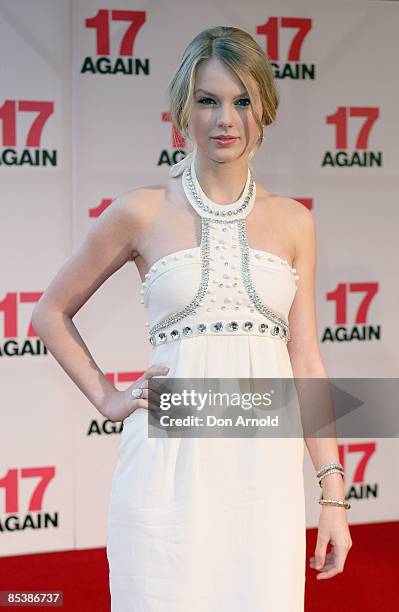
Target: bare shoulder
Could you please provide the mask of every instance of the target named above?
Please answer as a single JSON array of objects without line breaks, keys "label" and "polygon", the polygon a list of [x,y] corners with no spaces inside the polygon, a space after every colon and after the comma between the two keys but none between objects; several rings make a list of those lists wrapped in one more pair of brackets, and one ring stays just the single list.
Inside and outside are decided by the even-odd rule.
[{"label": "bare shoulder", "polygon": [[273,194],[270,194],[269,199],[270,210],[273,211],[278,222],[284,226],[285,230],[290,236],[292,241],[294,254],[293,261],[297,261],[304,251],[314,251],[316,247],[316,231],[314,215],[309,209],[300,202],[290,197]]},{"label": "bare shoulder", "polygon": [[140,247],[140,238],[146,231],[156,216],[164,197],[165,186],[161,185],[148,185],[130,189],[116,196],[112,201],[109,207],[109,213],[120,226],[122,231],[130,237],[131,260],[138,255]]},{"label": "bare shoulder", "polygon": [[271,205],[282,217],[282,221],[286,223],[290,230],[296,234],[300,238],[304,232],[306,233],[314,231],[314,217],[312,212],[304,205],[300,202],[290,197],[272,194],[270,199]]},{"label": "bare shoulder", "polygon": [[269,199],[271,207],[273,208],[284,217],[287,222],[292,223],[295,227],[299,224],[308,224],[312,222],[313,216],[310,210],[300,202],[290,197],[273,194],[270,194]]},{"label": "bare shoulder", "polygon": [[150,209],[158,203],[164,189],[163,185],[150,185],[137,187],[122,193],[115,197],[111,203],[112,207],[118,212],[127,218],[135,221],[142,220],[144,221],[147,214],[152,211]]}]

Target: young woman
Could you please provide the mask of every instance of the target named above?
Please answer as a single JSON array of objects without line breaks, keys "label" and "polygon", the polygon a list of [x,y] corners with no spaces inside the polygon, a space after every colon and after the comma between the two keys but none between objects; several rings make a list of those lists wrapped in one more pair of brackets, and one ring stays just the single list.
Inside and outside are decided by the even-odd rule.
[{"label": "young woman", "polygon": [[[172,168],[164,185],[136,188],[116,198],[98,219],[82,245],[50,284],[35,310],[34,326],[52,354],[101,414],[124,425],[110,500],[107,549],[113,612],[250,612],[303,612],[305,572],[305,511],[303,477],[303,437],[148,437],[149,381],[154,378],[228,379],[247,378],[327,378],[318,347],[315,306],[316,237],[313,214],[295,200],[273,194],[256,181],[249,162],[263,139],[263,129],[274,121],[279,101],[269,59],[249,34],[235,27],[215,27],[201,32],[188,45],[169,87],[172,121],[193,144],[193,151]],[[101,284],[131,258],[135,260],[142,282],[142,301],[148,310],[151,359],[143,376],[123,392],[116,389],[100,371],[71,319]],[[351,542],[345,509],[343,474],[335,438],[306,440],[323,492],[317,546],[309,565],[319,570],[318,578],[329,578],[342,571]]]}]

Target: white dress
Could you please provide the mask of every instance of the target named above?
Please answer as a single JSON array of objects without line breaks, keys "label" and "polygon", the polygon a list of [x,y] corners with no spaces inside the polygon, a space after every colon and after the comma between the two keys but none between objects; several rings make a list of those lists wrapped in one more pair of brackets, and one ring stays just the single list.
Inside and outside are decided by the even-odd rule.
[{"label": "white dress", "polygon": [[[304,612],[306,531],[303,471],[304,438],[148,437],[148,410],[138,409],[125,418],[109,502],[107,544],[112,612]],[[246,242],[246,219],[254,200],[237,214],[229,216],[227,210],[237,210],[237,201],[227,205],[214,204],[214,209],[227,212],[217,218],[196,207],[202,218],[202,246],[174,252],[156,262],[143,282],[145,306],[148,310],[152,351],[149,363],[166,365],[171,369],[165,378],[292,378],[293,374],[287,348],[288,314],[295,295],[297,277],[287,262],[274,254],[249,248]],[[181,179],[187,190],[187,176],[186,172]],[[254,298],[250,288],[255,288],[259,299]]]}]

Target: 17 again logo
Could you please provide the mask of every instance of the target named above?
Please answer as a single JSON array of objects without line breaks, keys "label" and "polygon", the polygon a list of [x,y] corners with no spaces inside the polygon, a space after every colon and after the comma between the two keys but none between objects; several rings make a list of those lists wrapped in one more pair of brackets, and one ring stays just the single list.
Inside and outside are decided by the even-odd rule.
[{"label": "17 again logo", "polygon": [[[5,500],[0,508],[0,533],[30,529],[46,529],[50,527],[59,527],[59,517],[58,512],[49,513],[43,510],[45,494],[55,476],[55,466],[43,466],[31,468],[11,469],[0,479],[0,490],[5,492],[0,498]],[[39,479],[32,488],[31,479]],[[24,501],[20,501],[21,496]],[[3,515],[8,515],[3,519]]]},{"label": "17 again logo", "polygon": [[[35,356],[47,354],[47,349],[37,334],[32,324],[30,315],[33,309],[34,304],[40,300],[42,292],[28,292],[8,292],[0,302],[0,311],[3,315],[3,342],[0,348],[0,357],[8,356],[11,357],[29,355]],[[22,342],[18,337],[23,336]]]},{"label": "17 again logo", "polygon": [[[96,50],[97,57],[85,57],[80,72],[85,73],[97,74],[150,75],[149,59],[134,58],[136,38],[146,19],[146,11],[100,9],[95,16],[85,19],[85,27],[94,31]],[[119,41],[114,43],[113,53],[118,56],[114,62],[110,57],[111,53],[111,42],[113,25],[115,29],[115,35],[118,35]],[[121,35],[121,22],[126,25]]]},{"label": "17 again logo", "polygon": [[[366,499],[371,497],[378,498],[378,483],[368,484],[366,476],[366,470],[373,455],[376,451],[376,442],[363,442],[359,443],[339,444],[339,460],[344,469],[345,475],[345,483],[352,482],[346,493],[345,499]],[[359,457],[356,464],[353,461],[357,454]],[[346,475],[350,469],[352,476],[351,478]]]},{"label": "17 again logo", "polygon": [[[369,142],[371,131],[379,117],[379,107],[363,107],[353,106],[347,107],[341,106],[337,108],[336,112],[326,117],[326,123],[335,126],[335,151],[326,151],[322,159],[321,166],[340,167],[382,167],[382,152],[369,150]],[[351,128],[352,134],[356,129],[357,131],[353,136],[353,142],[349,146],[348,141],[348,134]],[[362,119],[359,124],[358,118]]]},{"label": "17 again logo", "polygon": [[[265,23],[256,27],[256,33],[265,37],[266,41],[266,46],[265,50],[272,64],[275,78],[279,79],[288,78],[298,80],[315,80],[315,63],[305,63],[301,62],[301,57],[302,47],[306,39],[312,28],[312,19],[301,17],[280,17],[272,16]],[[285,41],[289,41],[288,47],[285,53],[286,60],[281,60],[281,48],[280,36]]]},{"label": "17 again logo", "polygon": [[[33,100],[17,100],[6,99],[0,109],[0,120],[2,124],[2,148],[0,158],[0,165],[11,166],[20,166],[24,165],[35,166],[57,166],[58,161],[57,150],[41,149],[43,131],[48,121],[54,112],[54,102]],[[22,152],[17,152],[17,132],[20,133],[19,120],[22,124],[25,134]],[[25,113],[34,113],[33,119],[30,114],[25,117]]]},{"label": "17 again logo", "polygon": [[[326,294],[326,299],[335,303],[335,328],[327,327],[324,331],[321,341],[340,342],[348,342],[354,340],[360,341],[381,340],[381,325],[367,325],[368,313],[373,298],[377,295],[379,288],[379,282],[360,282],[358,283],[339,283],[335,290]],[[350,297],[354,294],[361,294],[365,294],[358,304],[353,325],[347,324],[348,316],[348,302]]]},{"label": "17 again logo", "polygon": [[[133,59],[134,49],[137,33],[144,24],[146,19],[145,11],[99,9],[96,15],[85,20],[85,28],[94,30],[96,43],[96,58],[86,57],[82,63],[81,73],[89,72],[95,74],[149,74],[149,59]],[[269,17],[267,21],[256,28],[256,33],[265,37],[266,41],[266,51],[272,63],[275,78],[290,78],[298,80],[315,79],[315,65],[302,63],[300,57],[302,46],[312,27],[312,22],[311,18],[295,17]],[[114,23],[126,22],[125,30],[122,34],[118,47],[114,49],[114,53],[118,56],[114,63],[110,58],[111,52],[111,30]],[[280,29],[294,30],[287,52],[287,60],[282,63],[279,62],[280,50]],[[119,32],[120,28],[115,28],[115,32]]]}]

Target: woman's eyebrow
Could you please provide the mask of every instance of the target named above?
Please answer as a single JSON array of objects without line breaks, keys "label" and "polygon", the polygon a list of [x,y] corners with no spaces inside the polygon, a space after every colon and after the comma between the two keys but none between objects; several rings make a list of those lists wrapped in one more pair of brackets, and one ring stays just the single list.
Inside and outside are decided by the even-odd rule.
[{"label": "woman's eyebrow", "polygon": [[[202,89],[196,89],[194,92],[195,94],[199,92],[202,92],[208,95],[215,97],[217,97],[216,95],[212,93]],[[249,92],[245,91],[240,93],[234,98],[240,97],[246,95],[248,95],[248,93]]]}]

